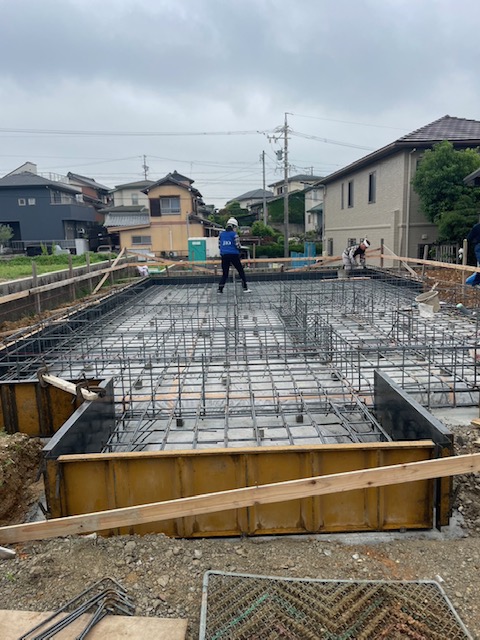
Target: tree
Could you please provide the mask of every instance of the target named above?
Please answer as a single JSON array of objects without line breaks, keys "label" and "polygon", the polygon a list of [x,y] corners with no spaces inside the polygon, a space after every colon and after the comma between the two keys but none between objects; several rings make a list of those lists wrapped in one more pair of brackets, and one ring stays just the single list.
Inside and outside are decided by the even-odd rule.
[{"label": "tree", "polygon": [[222,226],[226,226],[226,221],[231,217],[236,218],[240,226],[248,226],[253,216],[247,209],[242,208],[238,201],[232,201],[225,206],[225,207],[214,214],[209,216],[211,220]]},{"label": "tree", "polygon": [[273,228],[265,224],[261,221],[257,221],[253,223],[251,228],[251,232],[253,236],[262,237],[270,237],[275,238],[278,234]]},{"label": "tree", "polygon": [[[442,228],[441,220],[444,215],[455,211],[457,215],[457,223],[460,217],[468,218],[477,214],[480,201],[480,189],[467,186],[463,181],[466,176],[480,167],[480,156],[475,149],[456,150],[450,142],[445,140],[437,144],[430,150],[426,151],[419,165],[412,183],[414,190],[419,196],[421,207],[428,220],[436,223]],[[454,219],[450,216],[443,226],[450,228]],[[459,228],[459,224],[455,223],[455,228]]]},{"label": "tree", "polygon": [[13,237],[14,233],[12,229],[9,225],[0,224],[0,251],[3,251],[3,248],[6,242],[7,243]]},{"label": "tree", "polygon": [[[289,218],[289,222],[293,224],[300,224],[304,223],[305,213],[305,197],[303,193],[291,193],[288,198]],[[279,198],[268,204],[268,216],[271,221],[277,223],[282,223],[284,220],[284,202],[283,198]]]}]

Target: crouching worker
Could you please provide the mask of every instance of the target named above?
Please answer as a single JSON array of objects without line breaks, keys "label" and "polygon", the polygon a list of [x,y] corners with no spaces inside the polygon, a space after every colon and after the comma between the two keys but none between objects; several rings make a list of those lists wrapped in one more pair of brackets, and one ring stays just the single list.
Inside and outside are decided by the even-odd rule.
[{"label": "crouching worker", "polygon": [[244,270],[240,260],[240,240],[236,230],[238,226],[238,221],[232,217],[227,220],[226,229],[219,234],[219,248],[222,264],[222,276],[218,286],[218,292],[222,293],[229,274],[230,264],[235,267],[241,279],[244,292],[250,292],[248,287]]},{"label": "crouching worker", "polygon": [[360,242],[360,244],[347,247],[343,252],[342,257],[344,268],[349,276],[351,271],[359,266],[366,269],[366,260],[365,253],[366,249],[370,247],[370,242],[366,238]]}]

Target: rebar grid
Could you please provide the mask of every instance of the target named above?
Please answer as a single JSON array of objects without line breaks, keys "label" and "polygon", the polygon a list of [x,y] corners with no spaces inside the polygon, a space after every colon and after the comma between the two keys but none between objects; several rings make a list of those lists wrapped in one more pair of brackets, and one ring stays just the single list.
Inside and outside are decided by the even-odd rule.
[{"label": "rebar grid", "polygon": [[445,640],[471,640],[471,636],[438,583],[427,581],[412,582],[362,581],[343,581],[281,578],[208,571],[205,575],[200,627],[200,640],[272,640],[278,638],[328,640],[335,638],[351,638],[357,640]]},{"label": "rebar grid", "polygon": [[63,322],[54,324],[20,343],[6,344],[0,364],[3,380],[34,378],[40,366],[47,365],[52,374],[69,379],[113,377],[118,426],[105,450],[109,451],[254,446],[277,444],[306,444],[380,441],[389,439],[364,405],[372,404],[374,371],[379,368],[426,406],[476,405],[478,401],[476,348],[478,339],[477,316],[466,317],[446,305],[431,321],[420,317],[414,299],[419,292],[393,280],[353,279],[346,280],[267,281],[255,284],[253,293],[243,294],[239,288],[229,283],[221,297],[211,285],[164,285],[126,291]]}]

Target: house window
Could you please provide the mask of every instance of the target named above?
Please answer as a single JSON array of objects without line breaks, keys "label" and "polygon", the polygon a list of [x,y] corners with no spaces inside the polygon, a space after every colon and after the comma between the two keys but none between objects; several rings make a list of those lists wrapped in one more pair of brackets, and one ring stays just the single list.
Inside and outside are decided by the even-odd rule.
[{"label": "house window", "polygon": [[36,199],[34,198],[28,198],[28,205],[31,206],[35,205],[36,203]]},{"label": "house window", "polygon": [[343,211],[344,207],[344,183],[342,183],[341,186],[341,208]]},{"label": "house window", "polygon": [[19,198],[18,201],[18,205],[21,206],[26,206],[26,199],[24,198]]},{"label": "house window", "polygon": [[138,194],[132,194],[131,198],[132,200],[132,205],[138,205],[139,203],[139,198]]},{"label": "house window", "polygon": [[350,208],[354,206],[354,184],[353,180],[352,180],[348,182],[348,207]]},{"label": "house window", "polygon": [[133,246],[134,245],[144,245],[146,244],[151,245],[151,236],[132,236],[131,241]]},{"label": "house window", "polygon": [[368,191],[368,203],[375,203],[376,201],[376,172],[374,171],[369,174]]},{"label": "house window", "polygon": [[327,243],[327,250],[328,256],[333,256],[333,249],[334,247],[333,242],[333,238],[328,238]]},{"label": "house window", "polygon": [[73,204],[78,201],[71,195],[61,191],[51,190],[50,195],[51,204]]},{"label": "house window", "polygon": [[348,241],[348,245],[346,246],[352,246],[356,245],[356,238],[349,238]]},{"label": "house window", "polygon": [[178,214],[181,212],[180,203],[180,196],[175,196],[173,197],[160,197],[160,212],[162,215],[169,214]]},{"label": "house window", "polygon": [[312,218],[311,214],[308,214],[308,224],[311,224],[311,216]]}]

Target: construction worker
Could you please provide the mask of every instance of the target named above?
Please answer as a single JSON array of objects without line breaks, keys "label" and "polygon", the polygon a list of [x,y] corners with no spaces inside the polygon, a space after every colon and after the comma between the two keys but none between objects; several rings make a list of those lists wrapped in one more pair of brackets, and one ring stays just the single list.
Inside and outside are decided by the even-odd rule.
[{"label": "construction worker", "polygon": [[[472,228],[466,238],[469,246],[474,248],[474,251],[477,264],[477,267],[480,266],[480,223],[476,223]],[[476,272],[470,276],[466,280],[466,284],[473,286],[477,286],[480,285],[480,272]]]},{"label": "construction worker", "polygon": [[248,287],[244,270],[240,260],[240,250],[241,246],[239,237],[237,233],[238,223],[236,219],[232,217],[227,220],[226,229],[219,234],[219,247],[222,263],[222,277],[219,283],[218,292],[222,293],[229,274],[230,264],[235,267],[242,281],[243,291],[247,293],[251,291]]},{"label": "construction worker", "polygon": [[365,238],[357,245],[353,245],[346,248],[342,254],[342,259],[347,275],[358,266],[358,261],[362,268],[366,268],[366,262],[365,253],[366,249],[370,247],[370,242]]}]

